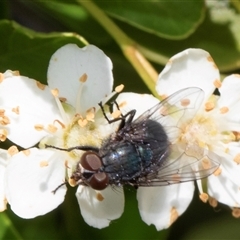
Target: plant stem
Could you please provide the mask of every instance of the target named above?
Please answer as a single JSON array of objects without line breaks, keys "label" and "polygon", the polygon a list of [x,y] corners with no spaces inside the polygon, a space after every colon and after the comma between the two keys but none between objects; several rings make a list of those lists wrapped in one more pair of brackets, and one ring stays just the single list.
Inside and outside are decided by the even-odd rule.
[{"label": "plant stem", "polygon": [[120,47],[123,52],[125,56],[130,62],[135,69],[143,80],[154,96],[159,97],[155,89],[155,85],[158,77],[158,73],[141,53],[138,48],[138,44],[131,39],[104,13],[101,9],[90,0],[86,1],[78,0],[77,2],[81,4],[98,22],[110,34]]}]

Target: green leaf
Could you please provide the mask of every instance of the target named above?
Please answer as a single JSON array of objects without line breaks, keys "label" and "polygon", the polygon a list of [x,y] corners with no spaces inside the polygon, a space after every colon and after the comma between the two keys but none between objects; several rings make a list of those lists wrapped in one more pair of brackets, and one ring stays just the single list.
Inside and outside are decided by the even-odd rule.
[{"label": "green leaf", "polygon": [[0,216],[0,239],[4,240],[11,239],[22,239],[20,235],[16,230],[11,221],[5,213],[1,213]]},{"label": "green leaf", "polygon": [[192,34],[203,20],[204,16],[205,9],[203,0],[195,1],[197,0],[179,1],[174,1],[170,0],[164,1],[160,0],[152,1],[140,1],[136,0],[130,1],[126,0],[110,1],[95,0],[98,6],[100,7],[110,15],[113,17],[125,22],[142,30],[159,36],[164,38],[171,39],[183,39],[187,37]]},{"label": "green leaf", "polygon": [[6,20],[2,20],[0,23],[0,35],[5,37],[1,37],[0,42],[0,57],[0,71],[3,72],[8,69],[15,70],[19,70],[21,74],[29,77],[34,78],[46,84],[46,75],[49,61],[51,56],[57,49],[66,44],[70,43],[74,43],[81,47],[85,46],[87,43],[85,39],[76,34],[72,33],[53,33],[49,34],[37,33],[33,31],[23,27],[14,22]]},{"label": "green leaf", "polygon": [[164,66],[170,57],[188,48],[200,48],[209,52],[220,70],[225,72],[228,71],[232,71],[240,67],[240,19],[240,15],[229,10],[228,14],[221,11],[219,18],[213,17],[210,10],[208,10],[205,20],[195,33],[188,38],[183,40],[167,40],[142,31],[125,23],[119,22],[118,23],[128,36],[135,40],[140,46],[141,53],[150,60]]},{"label": "green leaf", "polygon": [[77,4],[70,0],[65,1],[59,0],[43,1],[39,0],[31,1],[21,1],[22,4],[36,12],[45,19],[53,25],[58,26],[62,29],[67,29],[67,31],[76,32],[81,35],[90,42],[95,42],[96,45],[102,45],[108,43],[112,41],[110,36],[106,32],[81,5]]}]

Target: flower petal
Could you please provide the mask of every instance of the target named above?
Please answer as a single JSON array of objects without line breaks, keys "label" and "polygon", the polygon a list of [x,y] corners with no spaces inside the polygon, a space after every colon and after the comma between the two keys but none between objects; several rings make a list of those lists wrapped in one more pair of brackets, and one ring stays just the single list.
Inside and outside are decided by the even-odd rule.
[{"label": "flower petal", "polygon": [[65,180],[65,169],[63,155],[57,151],[45,149],[40,150],[36,148],[31,148],[31,149],[20,152],[12,157],[10,160],[6,170],[6,196],[13,212],[23,218],[33,218],[37,216],[46,214],[54,209],[63,202],[66,191],[66,186],[60,187],[54,194],[53,191]]},{"label": "flower petal", "polygon": [[161,73],[160,73],[156,87],[157,92],[162,96],[168,96],[177,91],[183,88],[192,87],[198,87],[204,90],[205,94],[205,98],[207,100],[217,86],[214,85],[217,80],[219,82],[220,78],[219,71],[209,53],[203,50],[199,49],[188,49],[184,51],[177,54],[171,58]]},{"label": "flower petal", "polygon": [[113,81],[111,60],[99,49],[93,45],[89,45],[81,49],[76,44],[67,44],[54,53],[50,61],[48,71],[48,83],[51,89],[57,88],[59,91],[59,96],[67,99],[67,102],[76,108],[78,113],[85,114],[86,110],[97,105],[103,98],[111,92]]},{"label": "flower petal", "polygon": [[224,108],[228,111],[224,114],[228,120],[229,121],[234,122],[238,124],[238,129],[231,129],[240,131],[240,111],[239,113],[240,105],[240,94],[239,96],[240,88],[240,75],[235,74],[227,77],[224,80],[221,87],[219,88],[220,96],[219,100],[218,101],[218,108],[223,110]]},{"label": "flower petal", "polygon": [[7,200],[6,202],[5,189],[5,174],[7,162],[8,157],[7,152],[6,150],[0,149],[0,212],[4,211],[6,208]]},{"label": "flower petal", "polygon": [[210,195],[218,201],[227,205],[231,207],[240,207],[240,165],[239,166],[240,159],[240,146],[239,142],[234,142],[227,145],[228,153],[221,157],[219,156],[218,160],[221,162],[221,165],[217,171],[212,175],[208,179],[208,191]]},{"label": "flower petal", "polygon": [[21,76],[16,76],[12,77],[9,77],[3,80],[0,84],[0,99],[1,103],[0,107],[4,115],[1,119],[1,124],[7,129],[8,135],[7,137],[13,142],[25,148],[31,147],[41,140],[45,136],[49,134],[46,130],[50,124],[54,124],[55,119],[61,120],[55,100],[48,87],[32,79]]},{"label": "flower petal", "polygon": [[132,110],[136,109],[135,119],[141,115],[143,113],[152,107],[156,105],[159,101],[158,99],[149,94],[145,94],[129,93],[120,93],[116,100],[121,110],[122,114],[125,114]]},{"label": "flower petal", "polygon": [[80,207],[81,213],[86,223],[94,227],[100,229],[109,226],[110,222],[115,219],[119,218],[123,212],[124,208],[124,196],[123,189],[120,187],[116,189],[109,187],[101,191],[96,191],[89,187],[83,186],[79,186],[77,190],[76,195]]},{"label": "flower petal", "polygon": [[184,183],[166,186],[160,187],[140,187],[137,191],[137,195],[139,211],[143,221],[149,225],[154,224],[157,230],[161,230],[169,227],[186,209],[190,203],[192,199],[194,191],[194,186],[193,182]]}]

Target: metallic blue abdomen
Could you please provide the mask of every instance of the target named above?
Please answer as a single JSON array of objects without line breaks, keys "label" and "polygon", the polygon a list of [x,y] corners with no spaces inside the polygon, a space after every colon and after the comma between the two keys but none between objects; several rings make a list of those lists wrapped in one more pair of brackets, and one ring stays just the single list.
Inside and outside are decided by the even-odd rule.
[{"label": "metallic blue abdomen", "polygon": [[[137,179],[144,176],[148,174],[161,165],[163,160],[162,156],[167,156],[166,151],[168,143],[168,139],[165,132],[160,124],[151,120],[147,120],[139,131],[139,127],[132,124],[129,129],[122,129],[128,133],[123,135],[120,131],[121,139],[114,140],[110,137],[104,144],[99,153],[101,157],[103,164],[102,171],[107,173],[109,177],[110,184],[120,185],[126,183],[132,183],[137,182]],[[113,136],[114,139],[118,138],[118,136]],[[134,129],[138,129],[137,131]]]}]

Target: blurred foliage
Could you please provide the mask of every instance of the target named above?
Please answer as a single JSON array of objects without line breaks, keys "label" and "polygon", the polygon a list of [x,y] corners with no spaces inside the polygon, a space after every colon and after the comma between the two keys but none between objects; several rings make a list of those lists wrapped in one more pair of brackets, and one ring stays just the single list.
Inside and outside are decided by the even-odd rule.
[{"label": "blurred foliage", "polygon": [[[206,4],[203,0],[175,1],[129,1],[125,0],[111,1],[95,0],[96,5],[106,13],[109,17],[130,40],[131,44],[145,57],[151,61],[158,73],[162,70],[169,57],[187,48],[202,48],[208,51],[212,56],[222,73],[239,72],[240,64],[240,1],[229,2],[224,0],[216,1],[210,1]],[[139,69],[134,69],[124,56],[120,47],[122,38],[115,42],[115,32],[103,25],[97,15],[93,16],[81,5],[81,1],[67,0],[35,1],[21,0],[7,1],[1,0],[0,5],[0,71],[2,72],[8,69],[19,70],[22,74],[46,83],[46,74],[49,59],[55,50],[67,43],[75,43],[82,47],[88,42],[101,48],[113,61],[115,82],[115,86],[124,82],[126,91],[141,92],[149,92],[138,73]],[[0,239],[240,239],[240,234],[238,226],[240,220],[234,219],[231,215],[230,210],[222,206],[214,209],[198,200],[197,192],[189,208],[168,230],[157,232],[153,226],[148,226],[142,222],[137,208],[136,191],[130,188],[126,189],[126,204],[124,214],[120,219],[113,221],[108,228],[100,230],[89,227],[82,219],[76,199],[74,195],[75,189],[70,188],[65,201],[58,209],[46,215],[30,220],[21,219],[14,215],[10,209],[0,215]]]}]

